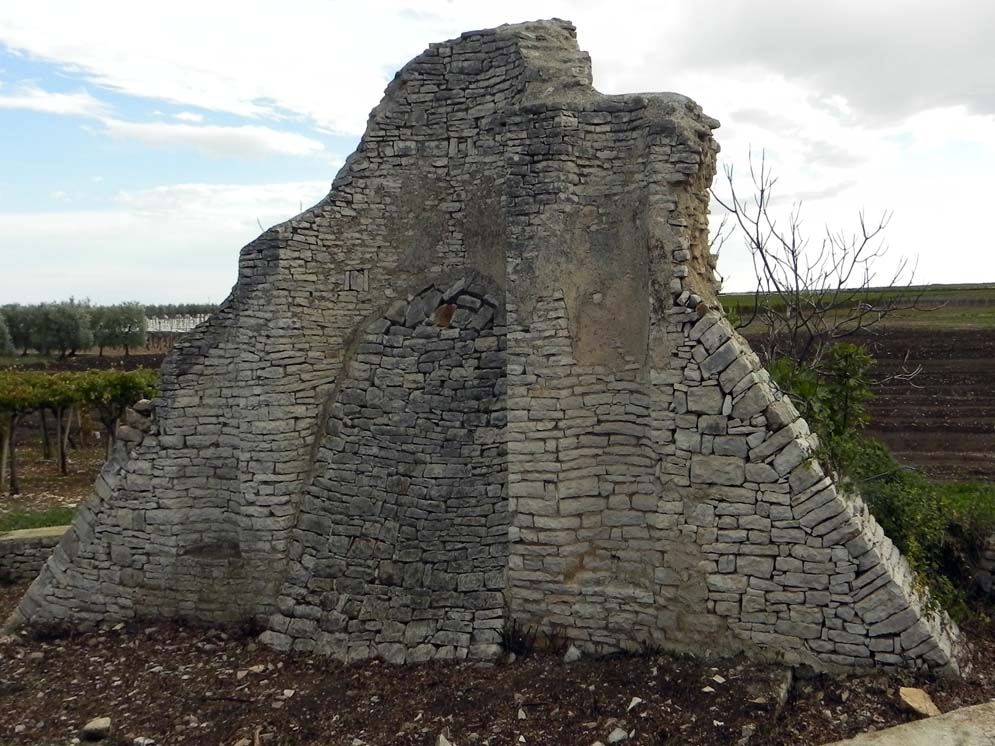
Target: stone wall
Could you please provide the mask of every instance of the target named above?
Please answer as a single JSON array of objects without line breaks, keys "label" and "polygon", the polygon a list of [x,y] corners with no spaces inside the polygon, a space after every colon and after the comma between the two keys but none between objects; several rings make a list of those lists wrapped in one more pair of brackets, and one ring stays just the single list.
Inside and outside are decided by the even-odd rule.
[{"label": "stone wall", "polygon": [[297,568],[288,577],[265,640],[280,647],[321,652],[352,660],[378,654],[393,662],[439,658],[491,657],[503,626],[503,595],[508,525],[503,428],[505,415],[505,339],[498,299],[482,282],[461,278],[450,284],[430,285],[368,326],[336,389],[325,423],[325,431],[291,545],[291,558]]},{"label": "stone wall", "polygon": [[0,583],[20,583],[32,580],[37,576],[68,527],[60,526],[47,528],[18,530],[0,534]]},{"label": "stone wall", "polygon": [[814,438],[719,311],[707,239],[708,189],[716,167],[715,121],[680,94],[601,95],[592,88],[590,63],[567,22],[552,21],[474,32],[432,47],[399,71],[324,201],[244,247],[237,286],[217,314],[187,337],[163,367],[163,399],[136,408],[96,491],[14,615],[16,624],[57,618],[87,623],[109,618],[178,617],[216,623],[255,617],[269,625],[263,639],[278,648],[327,653],[347,660],[379,655],[391,661],[493,657],[502,625],[513,622],[556,632],[593,651],[656,645],[725,654],[741,651],[825,668],[906,665],[955,670],[954,627],[922,609],[908,568],[858,499],[841,493],[813,460]]}]

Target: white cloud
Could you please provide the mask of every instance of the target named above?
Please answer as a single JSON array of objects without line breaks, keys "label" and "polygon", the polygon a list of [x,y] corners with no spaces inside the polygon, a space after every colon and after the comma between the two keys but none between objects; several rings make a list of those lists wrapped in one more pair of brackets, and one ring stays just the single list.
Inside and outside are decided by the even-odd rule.
[{"label": "white cloud", "polygon": [[836,0],[830,3],[798,2],[794,0],[759,0],[750,3],[701,0],[693,5],[694,18],[684,17],[707,30],[705,34],[675,34],[672,44],[656,49],[649,60],[682,68],[721,74],[753,66],[782,74],[823,98],[840,97],[856,116],[891,123],[924,110],[961,105],[976,113],[995,114],[995,3],[972,0],[947,0],[941,5],[911,0]]},{"label": "white cloud", "polygon": [[220,301],[235,280],[238,248],[258,236],[260,224],[265,227],[286,220],[325,196],[329,187],[327,181],[254,185],[184,184],[121,193],[114,208],[106,210],[0,213],[0,235],[4,235],[4,272],[0,274],[0,300],[35,302],[70,296],[88,297],[95,302],[115,302],[134,298],[149,302]]},{"label": "white cloud", "polygon": [[230,226],[253,235],[258,232],[259,223],[268,226],[292,216],[323,198],[330,188],[330,181],[303,181],[297,182],[252,185],[191,183],[159,186],[154,188],[119,192],[115,201],[133,214],[148,217],[166,217],[173,219],[183,216],[193,221],[224,221]]},{"label": "white cloud", "polygon": [[[995,262],[976,250],[978,238],[989,234],[987,205],[981,200],[995,164],[995,4],[951,0],[941,9],[917,2],[843,0],[819,5],[792,0],[720,1],[635,0],[631,2],[509,0],[500,4],[424,0],[416,5],[398,0],[364,4],[293,0],[276,6],[263,0],[206,3],[181,0],[155,7],[116,0],[93,5],[37,0],[0,9],[0,44],[82,75],[88,85],[204,111],[258,118],[255,127],[210,128],[185,111],[166,123],[122,122],[100,113],[113,135],[151,144],[194,146],[211,153],[326,155],[316,139],[277,130],[275,122],[293,120],[322,131],[359,134],[394,70],[428,45],[466,30],[539,17],[565,17],[576,21],[581,47],[592,54],[596,85],[604,91],[677,90],[692,96],[724,124],[717,133],[724,160],[744,171],[747,150],[765,148],[781,179],[782,205],[803,198],[809,227],[817,234],[822,224],[849,225],[859,209],[896,212],[888,235],[896,253],[920,257],[921,279],[995,279]],[[749,283],[741,247],[729,246],[722,267],[732,283]],[[179,199],[178,191],[149,194],[150,203],[137,204],[138,195],[125,196],[118,208],[140,216],[159,200]],[[180,211],[171,213],[175,230],[201,219]],[[232,227],[223,245],[230,246],[244,236],[245,226]]]},{"label": "white cloud", "polygon": [[0,109],[18,109],[58,115],[73,115],[89,117],[98,117],[107,113],[107,106],[83,89],[74,93],[60,93],[47,91],[31,84],[23,84],[9,91],[6,87],[0,88]]},{"label": "white cloud", "polygon": [[183,111],[173,116],[183,123],[126,121],[109,116],[110,107],[87,92],[65,93],[52,92],[30,84],[22,84],[9,93],[0,88],[0,108],[29,110],[42,113],[95,119],[103,125],[103,133],[114,137],[132,140],[155,147],[192,147],[205,153],[217,156],[254,158],[271,155],[310,156],[322,155],[325,149],[323,142],[298,133],[283,131],[260,125],[201,125],[202,115]]},{"label": "white cloud", "polygon": [[300,134],[272,129],[268,127],[256,125],[229,126],[177,124],[160,122],[141,123],[106,118],[101,120],[108,134],[115,137],[138,141],[147,145],[160,147],[181,146],[192,147],[212,155],[234,157],[259,157],[268,155],[315,156],[325,151],[323,143]]}]

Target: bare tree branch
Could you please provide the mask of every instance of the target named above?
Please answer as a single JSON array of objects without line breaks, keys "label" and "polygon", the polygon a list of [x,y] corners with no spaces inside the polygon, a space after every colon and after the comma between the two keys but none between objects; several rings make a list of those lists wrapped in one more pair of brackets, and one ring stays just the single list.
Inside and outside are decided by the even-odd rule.
[{"label": "bare tree branch", "polygon": [[[858,334],[872,334],[874,328],[895,312],[912,309],[922,310],[923,288],[914,288],[915,265],[902,256],[887,277],[878,274],[889,249],[883,238],[893,213],[885,212],[873,220],[860,211],[855,231],[825,229],[818,245],[811,243],[802,218],[802,203],[794,203],[783,218],[773,210],[773,195],[777,182],[763,152],[755,159],[751,150],[747,167],[753,190],[745,200],[737,190],[734,168],[730,165],[723,167],[727,194],[719,196],[713,188],[712,197],[727,212],[715,237],[719,248],[729,239],[729,226],[743,238],[751,255],[756,281],[751,313],[737,325],[759,330],[763,336],[758,349],[766,363],[783,355],[815,368],[834,342]],[[907,370],[896,378],[910,381],[919,371]]]}]

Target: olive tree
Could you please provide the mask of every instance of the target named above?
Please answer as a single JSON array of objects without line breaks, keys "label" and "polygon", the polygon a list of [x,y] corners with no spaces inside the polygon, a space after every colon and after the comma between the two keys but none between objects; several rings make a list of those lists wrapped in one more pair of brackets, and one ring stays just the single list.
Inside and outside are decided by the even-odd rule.
[{"label": "olive tree", "polygon": [[21,355],[27,355],[29,349],[33,347],[36,341],[36,334],[35,330],[38,324],[39,316],[39,307],[11,304],[3,307],[3,315],[13,344],[16,349],[21,351]]},{"label": "olive tree", "polygon": [[94,342],[90,326],[89,305],[71,299],[65,302],[41,304],[32,331],[32,347],[43,354],[58,353],[60,358],[71,357],[79,351],[90,348]]},{"label": "olive tree", "polygon": [[133,302],[109,306],[94,307],[91,311],[91,325],[93,336],[93,343],[97,346],[99,355],[103,356],[104,348],[123,348],[127,356],[131,348],[145,346],[148,325],[144,307],[138,303]]}]

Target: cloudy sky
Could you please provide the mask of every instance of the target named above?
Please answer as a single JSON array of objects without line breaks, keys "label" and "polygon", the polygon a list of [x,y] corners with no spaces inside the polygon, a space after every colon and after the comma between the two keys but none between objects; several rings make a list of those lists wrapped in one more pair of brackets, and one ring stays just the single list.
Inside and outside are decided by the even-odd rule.
[{"label": "cloudy sky", "polygon": [[[990,236],[995,165],[995,4],[989,0],[803,2],[799,0],[577,0],[482,3],[475,0],[364,3],[317,0],[146,3],[99,0],[89,3],[36,0],[0,5],[0,304],[86,296],[95,302],[219,302],[234,283],[237,251],[264,228],[321,199],[395,70],[428,45],[471,29],[545,17],[570,18],[578,27],[579,44],[593,56],[595,84],[603,92],[676,91],[689,95],[720,121],[722,159],[743,171],[750,148],[765,151],[779,178],[780,208],[802,199],[806,227],[817,236],[825,225],[852,231],[858,211],[895,213],[886,235],[892,254],[918,261],[917,279],[923,282],[995,282],[995,245]],[[728,290],[748,289],[753,281],[747,253],[735,240],[723,249],[720,267]]]}]

